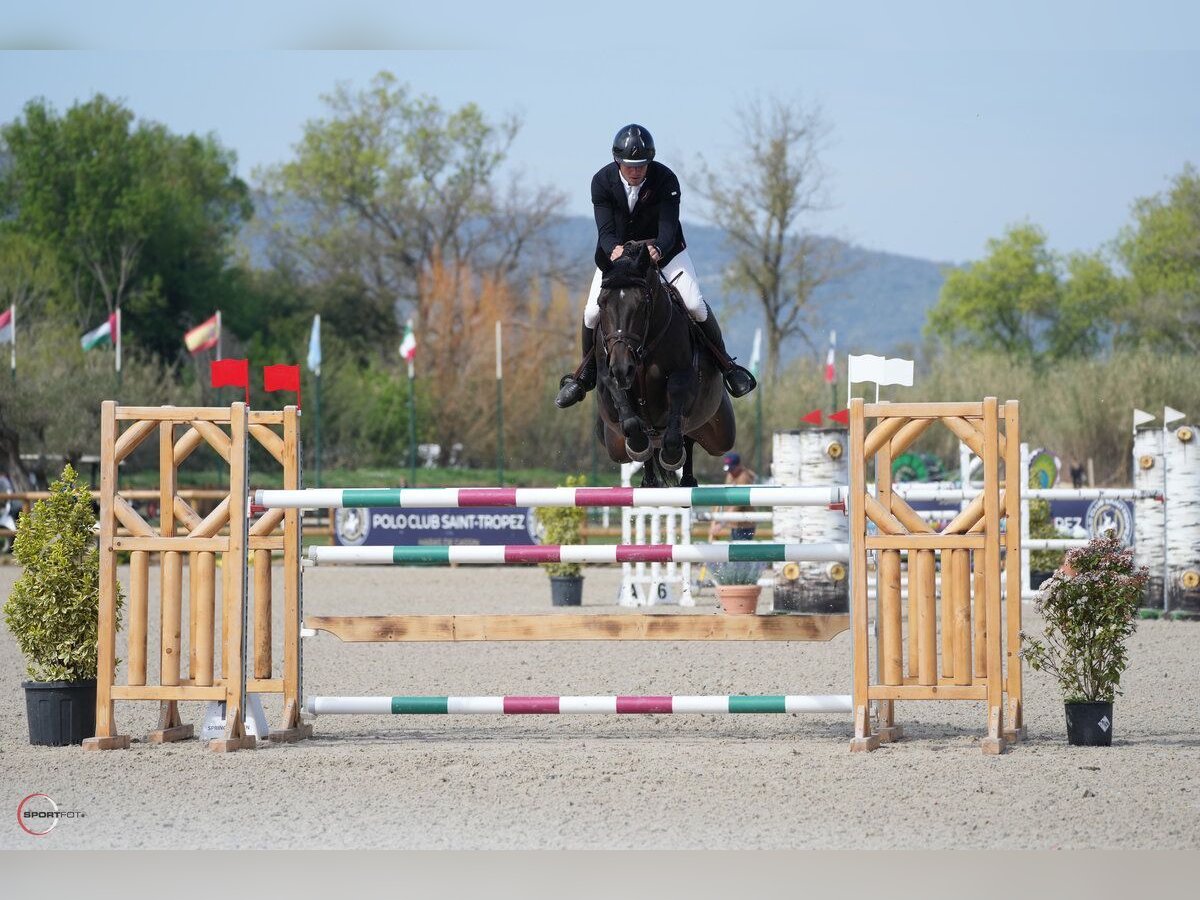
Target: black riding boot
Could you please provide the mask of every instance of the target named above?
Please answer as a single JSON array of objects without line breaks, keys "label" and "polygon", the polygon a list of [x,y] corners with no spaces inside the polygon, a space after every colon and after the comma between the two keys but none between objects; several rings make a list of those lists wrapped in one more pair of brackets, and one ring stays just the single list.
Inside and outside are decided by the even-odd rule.
[{"label": "black riding boot", "polygon": [[566,408],[583,400],[587,392],[596,386],[597,373],[594,352],[595,334],[594,329],[583,325],[581,339],[583,354],[583,362],[575,372],[564,376],[560,381],[560,390],[554,400],[558,408]]},{"label": "black riding boot", "polygon": [[697,323],[710,344],[717,362],[722,371],[725,384],[730,395],[735,398],[743,396],[753,390],[757,385],[756,378],[745,368],[736,364],[726,351],[722,335],[714,314],[709,308],[709,314],[703,322]]}]

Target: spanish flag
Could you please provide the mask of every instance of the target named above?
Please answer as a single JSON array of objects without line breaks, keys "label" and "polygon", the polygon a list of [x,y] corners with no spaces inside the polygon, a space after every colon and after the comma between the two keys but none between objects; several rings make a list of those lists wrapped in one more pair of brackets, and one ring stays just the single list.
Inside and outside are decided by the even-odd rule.
[{"label": "spanish flag", "polygon": [[185,333],[184,340],[185,344],[190,353],[194,354],[217,346],[220,342],[221,328],[220,311],[208,319]]}]

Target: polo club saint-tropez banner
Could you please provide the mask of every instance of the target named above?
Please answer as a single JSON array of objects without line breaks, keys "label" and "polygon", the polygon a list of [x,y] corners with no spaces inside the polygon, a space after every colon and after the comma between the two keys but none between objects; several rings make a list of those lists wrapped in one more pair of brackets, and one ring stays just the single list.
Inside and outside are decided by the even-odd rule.
[{"label": "polo club saint-tropez banner", "polygon": [[538,543],[535,520],[528,507],[478,507],[467,509],[425,508],[343,508],[335,511],[335,542],[342,546],[408,546],[431,545],[530,545]]}]

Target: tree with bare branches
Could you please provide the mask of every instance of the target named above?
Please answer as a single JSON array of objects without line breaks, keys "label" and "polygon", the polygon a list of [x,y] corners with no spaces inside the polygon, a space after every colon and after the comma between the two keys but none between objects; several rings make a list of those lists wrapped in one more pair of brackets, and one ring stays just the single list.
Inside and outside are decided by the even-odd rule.
[{"label": "tree with bare branches", "polygon": [[821,108],[778,98],[756,99],[737,110],[737,144],[714,169],[701,156],[694,187],[707,204],[709,220],[724,230],[734,255],[724,280],[725,289],[749,292],[761,306],[767,340],[764,371],[770,380],[777,378],[781,346],[785,339],[796,336],[814,348],[805,309],[815,289],[836,277],[835,243],[814,234],[808,228],[808,219],[827,208],[826,173],[819,158],[830,130]]}]

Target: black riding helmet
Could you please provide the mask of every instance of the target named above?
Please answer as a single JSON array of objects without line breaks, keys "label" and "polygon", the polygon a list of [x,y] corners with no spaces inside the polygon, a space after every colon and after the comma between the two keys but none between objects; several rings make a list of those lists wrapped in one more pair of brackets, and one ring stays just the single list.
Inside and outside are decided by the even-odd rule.
[{"label": "black riding helmet", "polygon": [[612,150],[614,161],[630,165],[645,165],[654,159],[655,153],[654,141],[649,131],[637,124],[630,124],[621,128],[614,137]]}]

